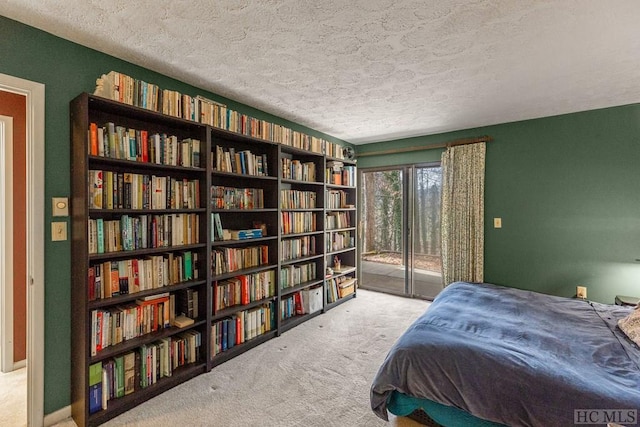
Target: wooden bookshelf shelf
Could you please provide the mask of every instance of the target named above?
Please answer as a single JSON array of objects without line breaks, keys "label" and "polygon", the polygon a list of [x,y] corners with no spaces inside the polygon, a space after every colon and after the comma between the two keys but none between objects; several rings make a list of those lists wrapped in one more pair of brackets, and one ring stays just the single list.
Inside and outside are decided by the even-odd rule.
[{"label": "wooden bookshelf shelf", "polygon": [[107,252],[99,254],[89,254],[89,260],[94,261],[110,259],[126,258],[139,257],[147,255],[159,254],[163,253],[196,250],[206,247],[206,243],[201,243],[197,244],[176,246],[165,246],[156,248],[142,249],[126,251],[121,251]]},{"label": "wooden bookshelf shelf", "polygon": [[264,242],[278,239],[277,236],[265,236],[267,237],[253,238],[249,239],[231,240],[226,240],[210,242],[213,247],[219,246],[224,246],[243,245],[249,242],[257,243],[258,242]]},{"label": "wooden bookshelf shelf", "polygon": [[313,231],[301,233],[293,233],[281,234],[282,239],[283,238],[291,238],[307,236],[319,234],[321,234],[324,232],[321,230],[316,230],[318,231]]},{"label": "wooden bookshelf shelf", "polygon": [[313,186],[324,186],[324,183],[315,181],[299,180],[291,179],[287,179],[283,178],[280,182],[287,184],[292,184],[304,186],[304,185]]},{"label": "wooden bookshelf shelf", "polygon": [[237,213],[241,214],[254,213],[271,213],[276,212],[279,210],[275,208],[263,208],[261,209],[212,209],[212,212],[217,213]]},{"label": "wooden bookshelf shelf", "polygon": [[[71,207],[72,279],[72,348],[71,373],[73,418],[79,427],[99,425],[157,395],[275,337],[288,330],[354,297],[356,292],[337,299],[332,280],[356,280],[357,251],[354,245],[333,252],[326,245],[356,239],[356,186],[336,184],[334,180],[355,180],[355,161],[340,159],[340,145],[292,133],[290,142],[273,142],[83,93],[70,103],[72,156],[71,161],[72,200]],[[176,363],[176,368],[160,374],[153,384],[120,394],[120,389],[112,392],[104,384],[120,385],[141,369],[140,360],[123,368],[124,361],[144,357],[158,357],[151,363]],[[227,265],[261,265],[216,275],[215,259]],[[116,319],[132,321],[138,322],[132,338],[118,342],[125,329]],[[169,326],[136,337],[147,321],[164,324],[168,312]],[[178,346],[193,359],[176,361],[168,346]],[[327,277],[327,272],[337,261],[348,267]],[[262,237],[237,240],[220,240],[229,237],[259,236],[262,229]],[[158,241],[189,244],[155,247]],[[181,328],[185,319],[180,316],[191,316],[193,323]],[[222,351],[222,339],[235,343]],[[244,304],[226,305],[237,301],[237,288]],[[327,230],[328,220],[342,228]],[[283,230],[309,231],[285,234]]]},{"label": "wooden bookshelf shelf", "polygon": [[180,367],[174,371],[171,377],[166,377],[161,379],[156,383],[147,387],[141,391],[113,400],[108,412],[103,411],[90,415],[87,424],[92,425],[100,425],[130,409],[190,379],[207,371],[207,367],[206,363],[201,362],[199,363],[194,363]]},{"label": "wooden bookshelf shelf", "polygon": [[263,271],[275,269],[277,268],[277,265],[273,265],[265,265],[253,268],[244,269],[226,273],[211,276],[212,281],[218,281],[242,275],[247,275]]},{"label": "wooden bookshelf shelf", "polygon": [[225,177],[238,178],[250,180],[276,181],[279,179],[273,176],[253,175],[236,173],[219,171],[214,171],[211,172],[213,176]]},{"label": "wooden bookshelf shelf", "polygon": [[240,354],[265,342],[275,337],[277,333],[274,331],[270,331],[247,341],[215,355],[212,359],[212,367],[216,366],[235,357]]},{"label": "wooden bookshelf shelf", "polygon": [[157,294],[160,292],[174,292],[183,289],[195,287],[206,284],[206,280],[195,280],[162,287],[153,289],[145,290],[137,292],[89,301],[87,307],[91,310],[111,306],[115,304],[122,304],[134,301],[138,299]]},{"label": "wooden bookshelf shelf", "polygon": [[355,250],[355,247],[348,247],[346,248],[345,248],[333,251],[327,251],[327,255],[336,255],[344,253],[347,253],[352,251]]},{"label": "wooden bookshelf shelf", "polygon": [[276,296],[270,297],[251,302],[247,304],[239,304],[229,307],[223,309],[216,312],[212,315],[212,320],[218,320],[227,317],[236,313],[242,310],[249,310],[275,300]]},{"label": "wooden bookshelf shelf", "polygon": [[334,308],[356,297],[356,293],[352,293],[335,301],[331,303],[327,303],[324,310],[326,311]]},{"label": "wooden bookshelf shelf", "polygon": [[325,184],[327,188],[336,189],[353,189],[356,187],[352,186],[326,183],[327,184]]},{"label": "wooden bookshelf shelf", "polygon": [[309,288],[323,283],[323,282],[322,278],[318,280],[313,280],[301,283],[301,284],[293,286],[294,287],[282,288],[281,291],[281,296],[286,296],[293,293],[297,292],[303,289]]},{"label": "wooden bookshelf shelf", "polygon": [[135,349],[141,346],[188,330],[203,325],[207,322],[203,320],[195,323],[187,327],[183,328],[172,327],[166,328],[140,336],[106,348],[100,351],[96,356],[92,356],[90,360],[91,364],[113,357],[116,355]]},{"label": "wooden bookshelf shelf", "polygon": [[295,327],[323,313],[320,311],[316,311],[316,312],[308,314],[301,315],[297,315],[283,321],[279,330],[281,334],[282,333]]},{"label": "wooden bookshelf shelf", "polygon": [[281,265],[287,265],[301,263],[318,259],[318,258],[322,258],[324,254],[313,254],[315,255],[311,255],[299,258],[287,260],[281,260]]},{"label": "wooden bookshelf shelf", "polygon": [[205,172],[206,168],[196,167],[191,167],[172,165],[158,164],[154,163],[112,158],[104,157],[100,156],[88,155],[87,158],[93,164],[97,166],[107,165],[126,168],[133,167],[140,170],[161,171],[165,172],[169,171],[174,172],[182,172],[189,173],[196,171]]}]

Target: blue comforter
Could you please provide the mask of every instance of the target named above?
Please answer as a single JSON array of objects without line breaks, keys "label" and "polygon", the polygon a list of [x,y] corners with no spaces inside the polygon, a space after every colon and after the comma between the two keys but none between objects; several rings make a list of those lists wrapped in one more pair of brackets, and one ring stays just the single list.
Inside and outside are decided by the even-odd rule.
[{"label": "blue comforter", "polygon": [[512,426],[574,426],[574,409],[635,409],[640,413],[640,350],[615,324],[630,312],[629,308],[558,297],[487,284],[474,284],[459,282],[450,285],[437,297],[425,313],[414,322],[393,346],[379,370],[371,387],[371,407],[378,416],[387,420],[387,399],[392,391],[456,407],[483,419]]}]

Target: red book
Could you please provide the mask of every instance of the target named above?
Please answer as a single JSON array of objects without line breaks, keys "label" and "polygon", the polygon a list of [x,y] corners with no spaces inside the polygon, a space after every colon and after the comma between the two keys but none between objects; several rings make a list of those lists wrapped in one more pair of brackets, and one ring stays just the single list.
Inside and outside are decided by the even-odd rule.
[{"label": "red book", "polygon": [[333,184],[338,185],[342,185],[342,176],[340,172],[334,172],[333,175]]},{"label": "red book", "polygon": [[94,267],[90,267],[88,270],[88,301],[92,301],[96,299],[95,290],[95,271]]},{"label": "red book", "polygon": [[236,330],[235,339],[235,344],[238,345],[242,343],[242,326],[240,316],[235,317],[235,326]]},{"label": "red book", "polygon": [[140,135],[141,133],[142,145],[142,162],[149,162],[149,157],[148,136],[148,132],[145,130],[141,130]]},{"label": "red book", "polygon": [[96,352],[98,352],[102,350],[102,341],[103,315],[102,311],[98,311],[97,313],[96,328],[95,327],[96,335]]},{"label": "red book", "polygon": [[111,263],[111,270],[110,274],[111,280],[111,295],[113,296],[115,295],[119,295],[120,288],[119,277],[118,262],[113,262],[115,263]]},{"label": "red book", "polygon": [[249,303],[250,302],[250,298],[249,285],[247,276],[243,275],[237,277],[240,279],[241,287],[241,299],[240,303],[244,305]]},{"label": "red book", "polygon": [[302,306],[302,301],[301,294],[300,292],[296,292],[293,296],[294,296],[294,303],[295,313],[296,315],[300,315],[304,314],[304,310]]},{"label": "red book", "polygon": [[92,122],[91,124],[90,122],[90,155],[97,156],[98,154],[98,135],[97,124]]}]

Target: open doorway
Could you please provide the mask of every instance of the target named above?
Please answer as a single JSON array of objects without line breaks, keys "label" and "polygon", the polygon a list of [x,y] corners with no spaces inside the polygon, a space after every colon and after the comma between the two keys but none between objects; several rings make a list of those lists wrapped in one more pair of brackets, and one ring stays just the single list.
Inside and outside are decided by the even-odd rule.
[{"label": "open doorway", "polygon": [[[26,181],[25,173],[26,169],[24,150],[26,139],[26,99],[22,95],[4,92],[0,92],[0,112],[8,115],[0,115],[0,349],[0,411],[3,415],[3,422],[16,426],[27,426],[27,420],[26,319],[27,301],[26,297],[27,281],[25,262],[26,251],[23,239],[14,239],[15,235],[26,235],[26,222],[20,214],[20,207],[24,205],[25,193],[22,183]],[[17,128],[14,133],[14,118]],[[18,152],[14,159],[14,150]],[[17,200],[14,205],[14,196]]]},{"label": "open doorway", "polygon": [[[0,401],[7,402],[9,397],[20,397],[18,390],[23,388],[22,404],[25,408],[22,419],[11,425],[42,426],[44,421],[44,224],[44,85],[0,73],[0,94],[8,95],[0,103],[0,115],[14,118],[21,114],[23,121],[20,131],[22,138],[19,144],[14,143],[20,126],[13,120],[11,137],[7,137],[8,120],[3,120],[3,159],[1,183],[3,187],[2,205],[11,204],[13,209],[3,209],[4,213],[0,219],[3,249],[0,253],[4,290],[10,289],[9,296],[13,301],[8,311],[6,301],[0,301],[3,306],[0,327],[4,332],[10,326],[13,334],[10,338],[11,351],[3,344],[0,351],[9,355],[3,363],[3,369],[12,370],[4,385],[8,392]],[[11,97],[20,99],[20,106],[11,108],[6,100]],[[24,225],[16,239],[15,229],[16,217]],[[8,151],[12,158],[11,169],[4,165]],[[14,412],[2,409],[3,423]],[[18,288],[14,286],[18,275],[22,276],[22,286]],[[9,283],[5,284],[6,270],[12,270]],[[16,320],[18,306],[23,307],[22,316]],[[6,324],[9,313],[12,319],[13,325]],[[21,335],[15,331],[21,328],[25,332]],[[7,244],[9,234],[13,237],[12,242]],[[22,175],[15,175],[18,168]],[[20,207],[16,202],[20,196]],[[10,265],[11,269],[4,267]]]},{"label": "open doorway", "polygon": [[[13,148],[13,117],[0,115],[0,373],[7,374],[14,371],[14,343],[13,274]],[[0,395],[4,395],[4,391],[8,389],[0,384]]]}]

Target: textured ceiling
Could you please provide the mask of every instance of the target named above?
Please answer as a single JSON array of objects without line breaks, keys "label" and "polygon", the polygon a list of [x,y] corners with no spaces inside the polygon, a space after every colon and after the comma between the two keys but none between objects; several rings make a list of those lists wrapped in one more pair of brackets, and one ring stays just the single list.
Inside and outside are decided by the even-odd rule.
[{"label": "textured ceiling", "polygon": [[353,143],[379,141],[640,102],[640,0],[425,0],[182,0],[2,0],[0,14],[92,48],[129,61]]}]

